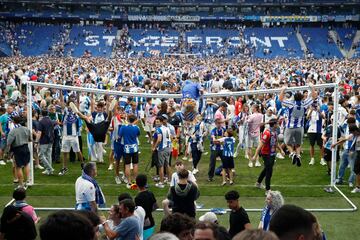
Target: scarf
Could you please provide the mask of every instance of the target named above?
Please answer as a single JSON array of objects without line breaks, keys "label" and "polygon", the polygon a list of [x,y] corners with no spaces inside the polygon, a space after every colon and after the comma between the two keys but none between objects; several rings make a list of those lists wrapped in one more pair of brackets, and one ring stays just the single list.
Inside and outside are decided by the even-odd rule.
[{"label": "scarf", "polygon": [[82,174],[82,178],[90,182],[94,185],[95,189],[95,200],[98,205],[102,205],[105,204],[105,199],[104,199],[102,191],[96,180],[88,175],[83,171]]}]

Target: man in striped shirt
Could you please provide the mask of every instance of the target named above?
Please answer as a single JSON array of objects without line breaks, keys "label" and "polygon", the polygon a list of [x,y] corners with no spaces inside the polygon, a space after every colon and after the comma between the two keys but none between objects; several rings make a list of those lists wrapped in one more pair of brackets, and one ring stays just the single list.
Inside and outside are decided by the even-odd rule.
[{"label": "man in striped shirt", "polygon": [[301,165],[301,158],[300,153],[303,140],[304,130],[305,114],[307,110],[312,104],[317,97],[317,93],[313,85],[314,84],[309,83],[309,87],[311,88],[311,96],[304,100],[304,95],[300,92],[295,93],[294,100],[284,100],[285,92],[287,87],[283,87],[281,92],[279,96],[279,100],[284,107],[288,108],[288,117],[285,131],[284,140],[290,152],[290,156],[292,159],[292,163],[300,167]]}]

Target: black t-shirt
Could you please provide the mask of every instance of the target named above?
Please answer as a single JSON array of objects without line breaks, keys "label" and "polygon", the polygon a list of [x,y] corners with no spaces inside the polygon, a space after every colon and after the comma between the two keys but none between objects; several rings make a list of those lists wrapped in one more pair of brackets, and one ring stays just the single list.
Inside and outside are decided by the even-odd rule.
[{"label": "black t-shirt", "polygon": [[34,222],[32,218],[27,214],[24,212],[20,212],[20,214],[19,218],[12,223],[11,224],[7,223],[3,223],[0,227],[0,232],[4,234],[5,235],[5,239],[10,240],[32,240],[36,238],[37,234]]},{"label": "black t-shirt", "polygon": [[229,232],[231,236],[232,237],[233,237],[238,233],[244,230],[245,229],[244,225],[251,222],[250,221],[248,215],[243,207],[240,207],[239,210],[235,211],[231,211],[230,216],[230,227]]},{"label": "black t-shirt", "polygon": [[137,206],[141,206],[145,210],[146,216],[145,214],[144,228],[145,230],[154,226],[155,224],[154,219],[152,215],[153,209],[153,207],[156,202],[156,201],[155,197],[153,193],[149,191],[142,191],[144,192],[140,192],[135,198],[135,203]]},{"label": "black t-shirt", "polygon": [[39,122],[38,129],[36,129],[42,133],[40,138],[39,141],[40,144],[49,144],[53,143],[54,137],[54,128],[55,122],[54,122],[48,117],[43,117]]},{"label": "black t-shirt", "polygon": [[[178,212],[184,214],[186,214],[191,217],[195,217],[196,215],[196,210],[194,202],[199,196],[199,192],[196,186],[190,183],[187,183],[192,185],[187,193],[178,194],[175,190],[176,186],[171,187],[168,195],[168,199],[172,201],[173,201],[173,206],[172,211],[173,213]],[[178,186],[183,192],[187,185],[183,184],[178,184]]]}]

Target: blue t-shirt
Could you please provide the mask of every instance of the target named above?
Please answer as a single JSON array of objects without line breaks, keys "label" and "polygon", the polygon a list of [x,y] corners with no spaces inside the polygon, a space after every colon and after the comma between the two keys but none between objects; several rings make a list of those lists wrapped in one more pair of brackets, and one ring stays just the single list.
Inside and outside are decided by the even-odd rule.
[{"label": "blue t-shirt", "polygon": [[6,133],[7,129],[8,119],[8,115],[6,112],[4,115],[3,113],[0,117],[0,121],[3,132]]},{"label": "blue t-shirt", "polygon": [[140,136],[140,130],[138,126],[134,125],[124,125],[126,126],[122,126],[119,131],[119,137],[122,139],[121,142],[124,146],[124,149],[125,153],[134,153],[138,152],[138,136]]},{"label": "blue t-shirt", "polygon": [[134,240],[139,238],[140,234],[140,225],[137,217],[135,216],[130,216],[132,217],[128,217],[122,220],[120,224],[114,227],[114,230],[117,234],[118,232],[118,237],[114,239],[117,240]]},{"label": "blue t-shirt", "polygon": [[184,86],[183,87],[182,92],[183,98],[189,98],[197,100],[200,96],[200,92],[201,88],[200,84],[191,82],[192,81],[186,81]]}]

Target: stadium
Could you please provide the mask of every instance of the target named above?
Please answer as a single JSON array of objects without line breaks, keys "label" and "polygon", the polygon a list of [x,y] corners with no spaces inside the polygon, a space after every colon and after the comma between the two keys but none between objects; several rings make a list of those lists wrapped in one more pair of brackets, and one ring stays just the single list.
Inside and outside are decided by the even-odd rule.
[{"label": "stadium", "polygon": [[356,226],[360,216],[357,210],[360,203],[360,115],[360,0],[145,0],[105,1],[83,0],[0,0],[0,204],[0,239],[218,239],[358,239]]}]

